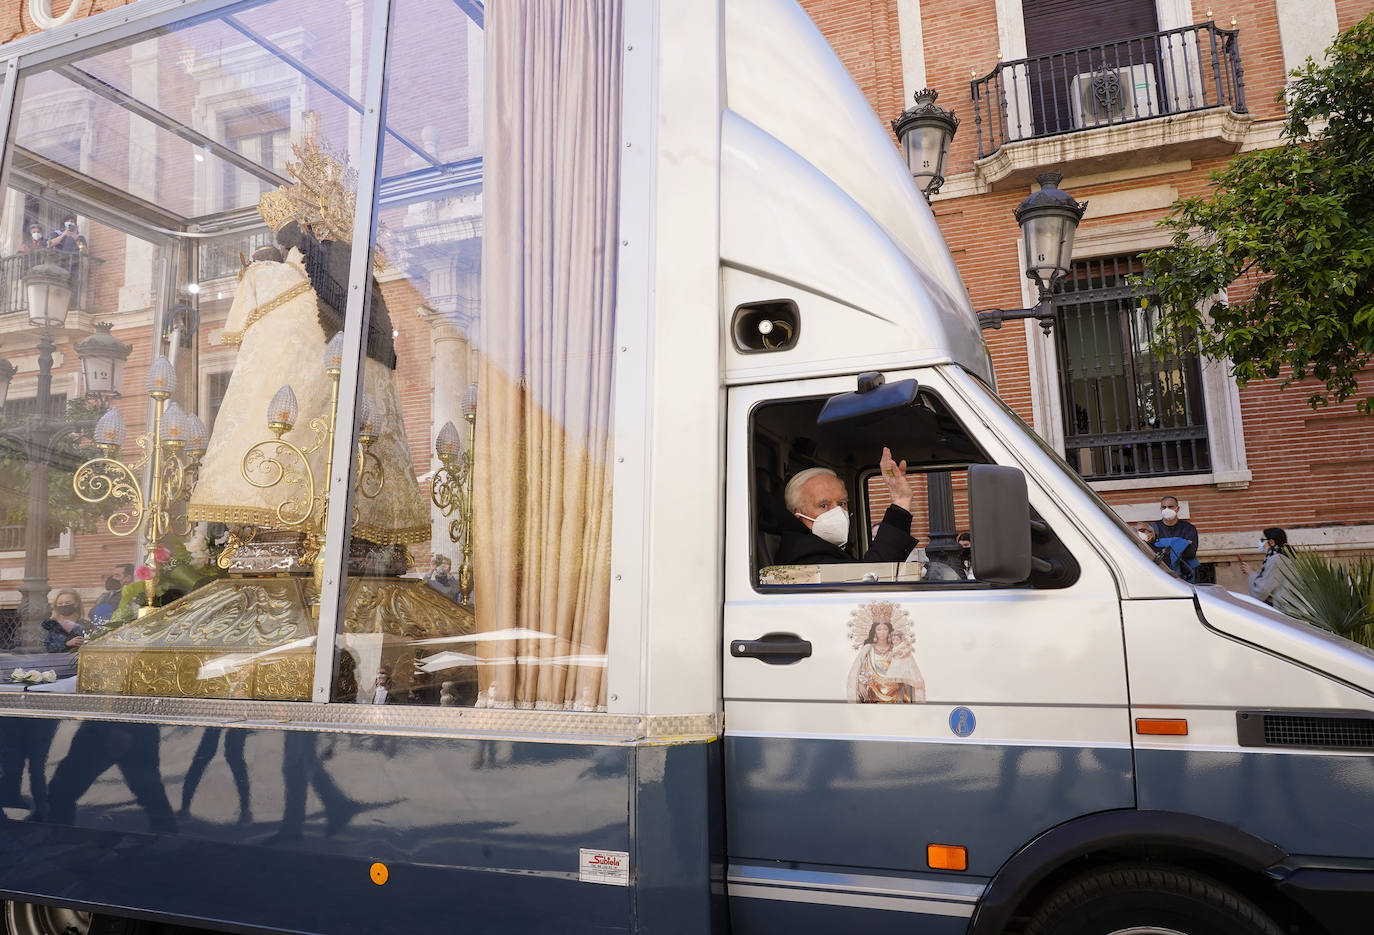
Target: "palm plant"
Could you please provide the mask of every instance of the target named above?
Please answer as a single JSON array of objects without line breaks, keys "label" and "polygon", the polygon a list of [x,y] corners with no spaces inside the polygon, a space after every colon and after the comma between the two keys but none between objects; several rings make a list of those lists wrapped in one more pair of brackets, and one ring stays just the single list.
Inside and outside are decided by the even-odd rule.
[{"label": "palm plant", "polygon": [[1362,557],[1348,564],[1335,563],[1314,550],[1292,550],[1286,596],[1276,602],[1278,609],[1297,619],[1336,633],[1362,645],[1374,648],[1374,559]]}]

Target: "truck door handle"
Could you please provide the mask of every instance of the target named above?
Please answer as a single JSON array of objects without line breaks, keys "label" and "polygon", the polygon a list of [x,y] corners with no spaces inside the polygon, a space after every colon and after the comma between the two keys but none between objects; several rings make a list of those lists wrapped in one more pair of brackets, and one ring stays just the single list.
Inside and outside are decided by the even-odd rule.
[{"label": "truck door handle", "polygon": [[812,655],[812,644],[793,633],[768,633],[756,640],[736,640],[731,642],[730,649],[732,657],[745,658],[756,658],[768,664],[778,665],[794,663]]}]

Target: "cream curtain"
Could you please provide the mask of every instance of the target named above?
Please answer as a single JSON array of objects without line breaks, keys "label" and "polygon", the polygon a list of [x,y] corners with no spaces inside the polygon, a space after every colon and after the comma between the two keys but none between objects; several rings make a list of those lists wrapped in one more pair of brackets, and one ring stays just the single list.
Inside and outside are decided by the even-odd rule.
[{"label": "cream curtain", "polygon": [[506,0],[488,5],[485,26],[485,107],[483,292],[474,478],[476,609],[479,629],[481,705],[584,710],[604,709],[610,568],[612,376],[620,121],[621,0]]}]

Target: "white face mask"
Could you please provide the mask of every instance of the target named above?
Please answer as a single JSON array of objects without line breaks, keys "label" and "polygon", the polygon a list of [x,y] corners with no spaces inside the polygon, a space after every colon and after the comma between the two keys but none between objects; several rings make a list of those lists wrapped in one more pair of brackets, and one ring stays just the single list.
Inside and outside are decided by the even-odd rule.
[{"label": "white face mask", "polygon": [[812,520],[812,532],[819,537],[839,548],[843,548],[847,543],[849,532],[850,519],[848,511],[841,507],[837,506],[815,518],[798,513],[799,517]]},{"label": "white face mask", "polygon": [[1171,508],[1166,507],[1161,509],[1161,517],[1166,522],[1174,520],[1178,515],[1177,511]]},{"label": "white face mask", "polygon": [[1150,540],[1150,536],[1148,533],[1141,531],[1137,531],[1137,535],[1142,541],[1149,542]]},{"label": "white face mask", "polygon": [[1257,544],[1257,549],[1260,553],[1267,554],[1269,550],[1268,546],[1265,540],[1259,540]]}]

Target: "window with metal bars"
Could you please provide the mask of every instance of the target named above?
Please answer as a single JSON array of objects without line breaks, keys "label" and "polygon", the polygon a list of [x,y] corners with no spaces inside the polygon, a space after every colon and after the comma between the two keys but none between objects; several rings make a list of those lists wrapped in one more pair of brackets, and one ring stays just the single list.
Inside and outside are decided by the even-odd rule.
[{"label": "window with metal bars", "polygon": [[1130,277],[1142,270],[1137,255],[1123,255],[1077,261],[1053,300],[1059,311],[1059,326],[1055,330],[1058,354],[1058,377],[1063,413],[1066,460],[1086,479],[1095,480],[1209,472],[1211,468],[1200,362],[1193,350],[1178,348],[1162,355],[1152,345],[1159,314],[1153,303],[1142,309],[1140,289],[1130,284]]}]

